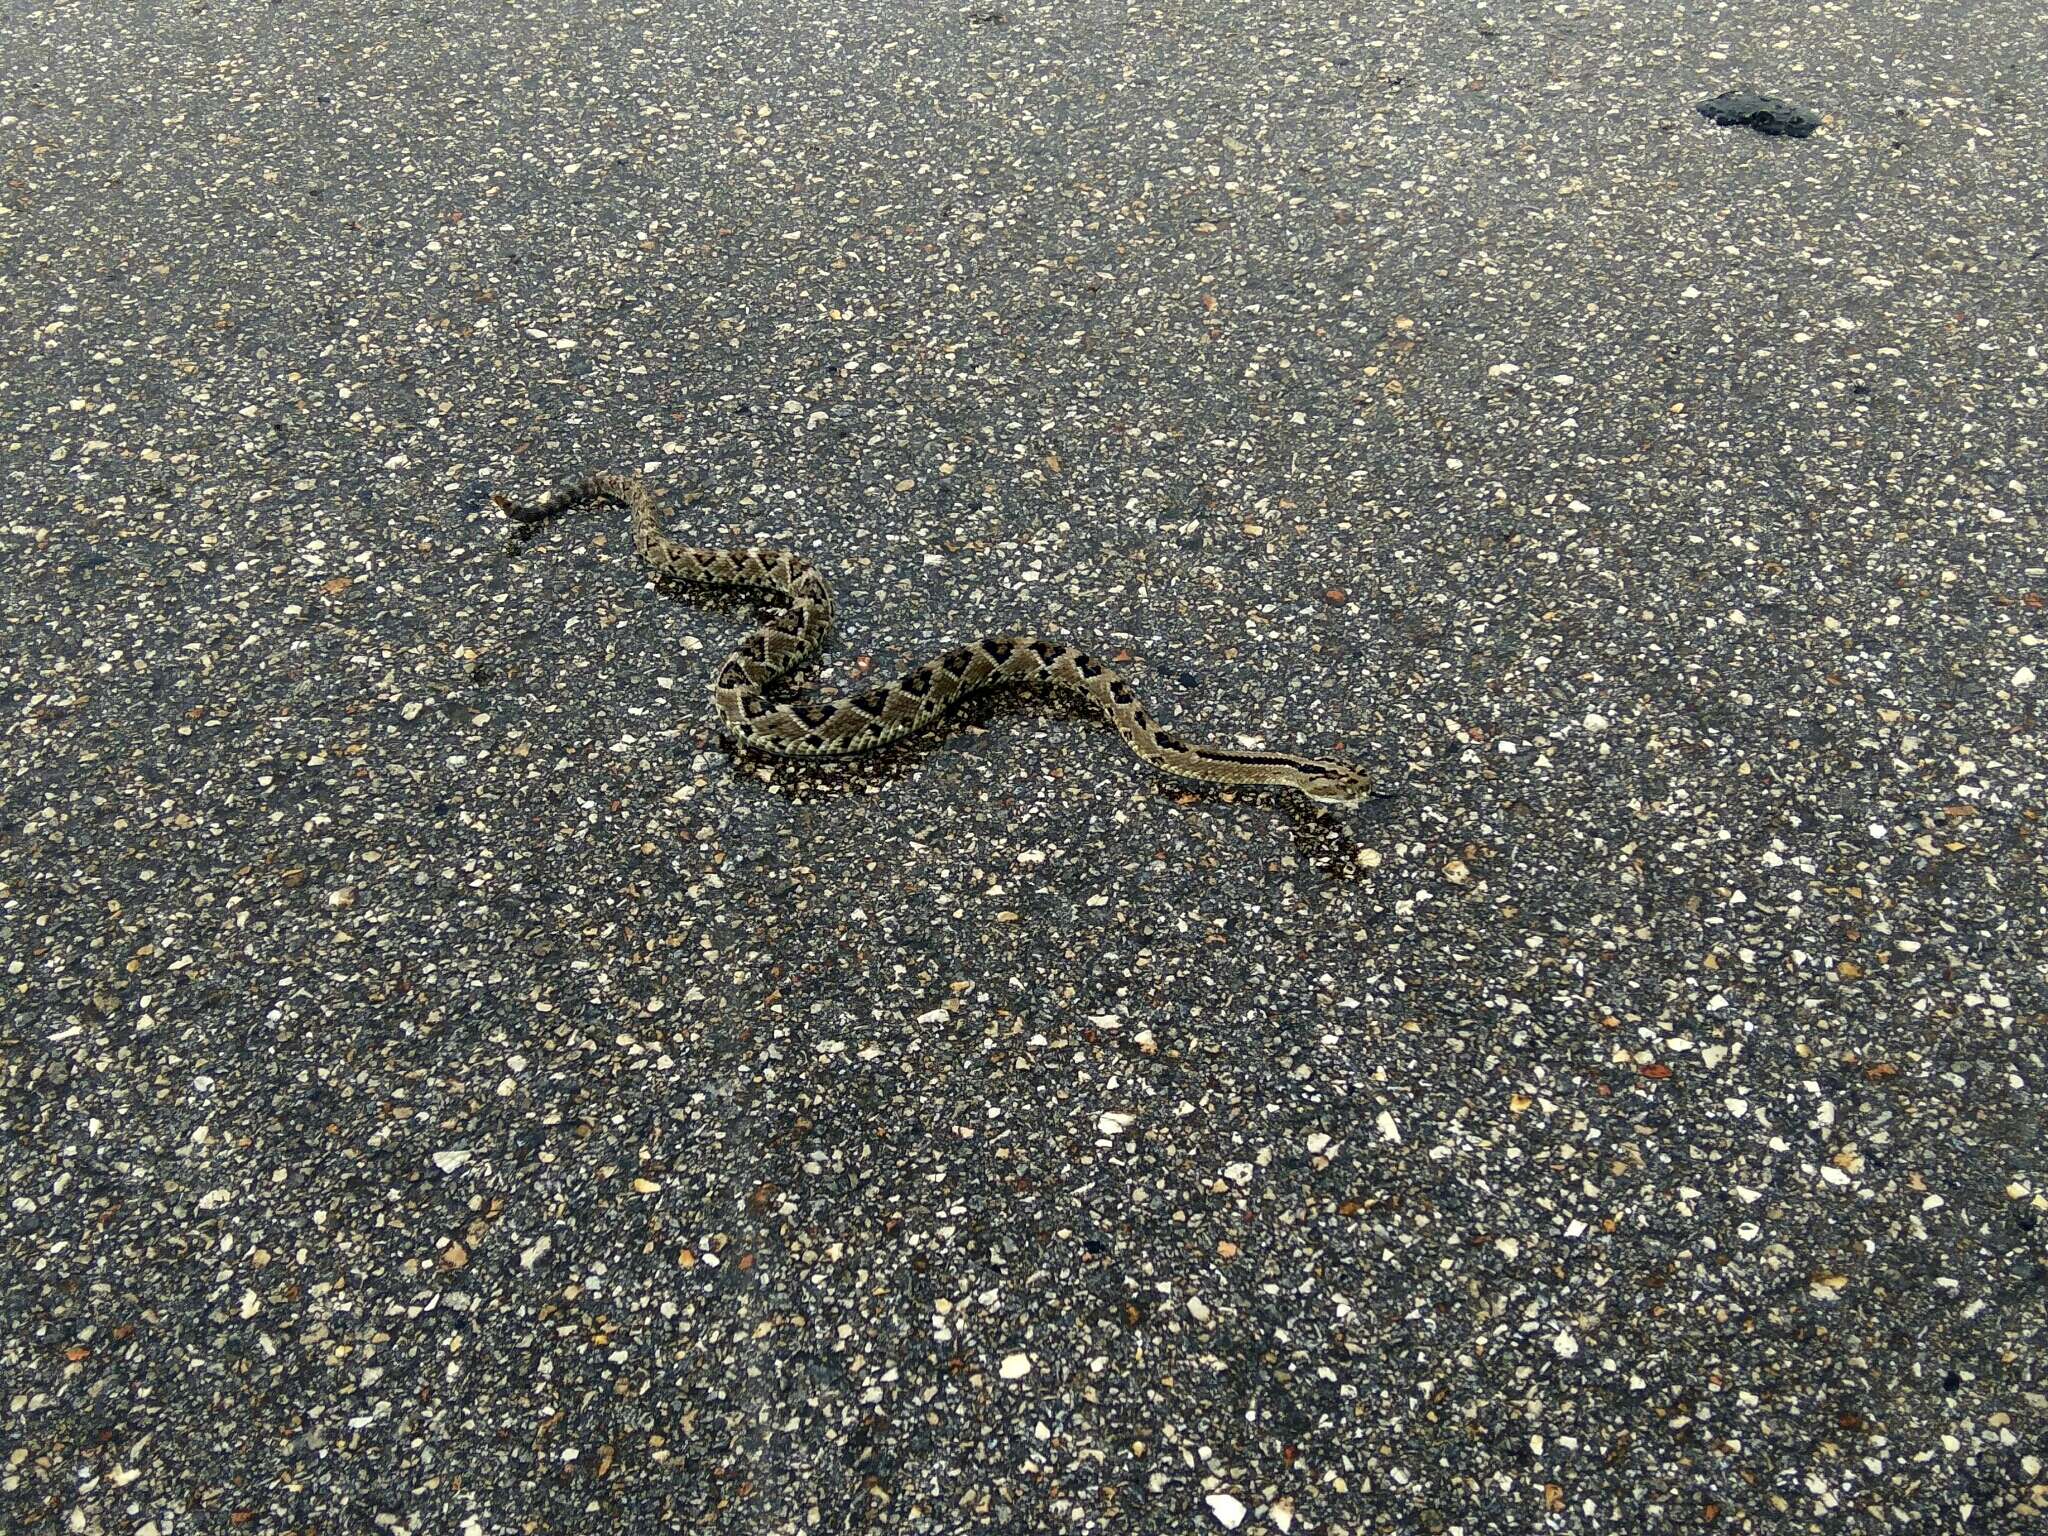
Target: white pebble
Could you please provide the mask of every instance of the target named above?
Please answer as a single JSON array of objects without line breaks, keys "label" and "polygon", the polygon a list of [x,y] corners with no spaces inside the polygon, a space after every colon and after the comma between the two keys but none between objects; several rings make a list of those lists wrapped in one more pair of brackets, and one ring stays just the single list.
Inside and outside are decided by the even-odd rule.
[{"label": "white pebble", "polygon": [[1393,1143],[1400,1143],[1402,1139],[1397,1123],[1389,1111],[1382,1110],[1376,1117],[1376,1125],[1383,1139]]},{"label": "white pebble", "polygon": [[1016,1380],[1028,1375],[1032,1368],[1030,1357],[1026,1353],[1018,1352],[1006,1356],[1000,1364],[999,1371],[1002,1378],[1006,1380]]},{"label": "white pebble", "polygon": [[2035,681],[2036,675],[2031,667],[2023,665],[2016,669],[2011,678],[2013,685],[2022,687],[2030,685]]},{"label": "white pebble", "polygon": [[1560,1332],[1552,1341],[1555,1352],[1561,1357],[1569,1359],[1575,1356],[1579,1350],[1579,1343],[1570,1330],[1566,1329]]},{"label": "white pebble", "polygon": [[1608,729],[1609,721],[1605,716],[1595,712],[1588,712],[1583,719],[1583,726],[1588,732],[1597,733]]},{"label": "white pebble", "polygon": [[1210,1494],[1206,1501],[1214,1518],[1225,1528],[1234,1530],[1242,1523],[1247,1512],[1245,1506],[1237,1499],[1227,1494]]}]

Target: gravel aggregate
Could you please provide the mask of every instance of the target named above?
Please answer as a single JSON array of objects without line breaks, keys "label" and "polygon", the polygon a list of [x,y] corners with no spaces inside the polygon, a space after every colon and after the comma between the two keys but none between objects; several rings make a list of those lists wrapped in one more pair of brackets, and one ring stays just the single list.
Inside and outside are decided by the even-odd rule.
[{"label": "gravel aggregate", "polygon": [[[28,1531],[1307,1532],[2012,1531],[2048,1514],[2048,931],[2043,854],[2048,43],[2034,4],[1778,6],[1187,4],[113,5],[25,0],[0,11],[0,705],[0,1518]],[[825,683],[844,690],[991,629],[1058,633],[1115,658],[1156,714],[1207,740],[1354,756],[1402,790],[1347,814],[1158,778],[1095,722],[1018,699],[986,701],[946,734],[837,771],[762,765],[720,742],[707,682],[753,610],[653,588],[613,516],[587,512],[516,543],[487,499],[595,466],[646,472],[702,541],[780,544],[824,566],[840,612]],[[1826,109],[1810,138],[1719,132],[1694,104],[1744,81]]]}]

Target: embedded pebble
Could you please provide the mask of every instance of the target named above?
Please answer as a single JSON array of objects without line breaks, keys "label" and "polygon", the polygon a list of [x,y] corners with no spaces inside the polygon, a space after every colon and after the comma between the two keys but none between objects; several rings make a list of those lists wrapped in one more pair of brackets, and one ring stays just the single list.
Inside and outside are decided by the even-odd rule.
[{"label": "embedded pebble", "polygon": [[1234,1496],[1223,1493],[1213,1493],[1206,1496],[1206,1503],[1214,1519],[1227,1530],[1235,1530],[1241,1525],[1247,1514],[1246,1506]]},{"label": "embedded pebble", "polygon": [[1823,124],[1821,114],[1748,90],[1730,90],[1697,104],[1697,111],[1718,125],[1747,127],[1767,135],[1806,137]]}]

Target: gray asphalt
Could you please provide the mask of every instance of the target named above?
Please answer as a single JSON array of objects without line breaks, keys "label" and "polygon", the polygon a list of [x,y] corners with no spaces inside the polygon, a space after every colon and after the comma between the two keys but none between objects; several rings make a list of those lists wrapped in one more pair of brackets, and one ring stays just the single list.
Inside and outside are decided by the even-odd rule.
[{"label": "gray asphalt", "polygon": [[[2048,1512],[2044,650],[2048,37],[2031,3],[1792,7],[1187,5],[318,7],[13,3],[0,10],[0,972],[0,1513],[24,1531],[740,1532],[2010,1531]],[[985,704],[944,735],[841,772],[763,767],[720,741],[706,685],[751,610],[650,586],[614,513],[584,512],[516,545],[487,499],[595,466],[647,473],[697,538],[794,548],[832,575],[842,632],[823,677],[844,689],[991,629],[1060,634],[1117,661],[1156,712],[1203,740],[1353,756],[1401,792],[1348,813],[1160,779],[1096,722],[1022,699]],[[1805,140],[1711,125],[1694,104],[1741,87],[1823,114]]]}]

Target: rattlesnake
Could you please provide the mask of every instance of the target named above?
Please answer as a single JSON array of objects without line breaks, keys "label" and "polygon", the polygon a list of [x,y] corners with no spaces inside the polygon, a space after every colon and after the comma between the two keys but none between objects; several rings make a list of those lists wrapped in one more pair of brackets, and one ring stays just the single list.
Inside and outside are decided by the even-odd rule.
[{"label": "rattlesnake", "polygon": [[832,596],[816,566],[784,551],[756,548],[696,549],[669,538],[647,486],[633,477],[597,471],[559,484],[532,503],[518,503],[495,493],[491,500],[517,523],[536,524],[584,503],[607,498],[631,511],[635,552],[658,573],[692,583],[768,590],[789,605],[759,626],[720,666],[713,685],[714,704],[742,747],[767,756],[810,759],[835,758],[873,751],[928,727],[965,697],[992,686],[1040,683],[1083,694],[1104,714],[1139,758],[1168,774],[1224,785],[1288,786],[1319,802],[1351,805],[1373,791],[1371,778],[1350,763],[1277,752],[1232,750],[1188,742],[1152,719],[1123,678],[1101,661],[1070,645],[1030,636],[989,637],[952,649],[882,686],[846,698],[770,703],[768,689],[821,651],[832,624]]}]

